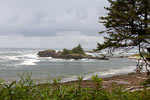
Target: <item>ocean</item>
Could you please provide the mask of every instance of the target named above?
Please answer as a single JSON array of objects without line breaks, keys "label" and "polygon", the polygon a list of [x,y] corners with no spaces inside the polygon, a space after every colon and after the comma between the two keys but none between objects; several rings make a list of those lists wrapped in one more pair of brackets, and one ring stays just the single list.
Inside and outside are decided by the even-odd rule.
[{"label": "ocean", "polygon": [[[78,76],[83,76],[84,78],[84,80],[89,79],[93,75],[98,75],[101,77],[105,77],[114,75],[118,74],[129,73],[134,71],[136,65],[136,61],[134,60],[129,59],[125,58],[110,58],[110,60],[99,60],[87,59],[75,60],[71,59],[71,60],[58,59],[54,59],[50,57],[44,57],[42,58],[37,56],[38,51],[45,50],[43,49],[32,49],[14,48],[2,48],[4,49],[0,49],[0,79],[7,80],[5,81],[17,80],[19,79],[19,75],[27,71],[30,72],[32,72],[32,78],[35,79],[45,79],[51,77],[51,78],[56,77],[61,77],[63,82],[76,80]],[[94,54],[90,53],[89,53],[87,54],[94,55],[99,55],[95,53]]]}]

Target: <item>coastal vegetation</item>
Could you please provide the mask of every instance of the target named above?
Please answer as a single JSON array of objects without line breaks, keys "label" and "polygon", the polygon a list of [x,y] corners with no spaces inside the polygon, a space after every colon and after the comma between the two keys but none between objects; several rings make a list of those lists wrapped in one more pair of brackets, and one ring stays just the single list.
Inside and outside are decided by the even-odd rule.
[{"label": "coastal vegetation", "polygon": [[137,69],[141,70],[140,69],[144,67],[149,73],[150,71],[147,67],[150,67],[150,64],[148,59],[145,59],[145,58],[142,52],[143,52],[145,48],[149,49],[150,41],[150,0],[108,0],[110,4],[110,7],[105,7],[105,8],[107,11],[107,15],[103,17],[100,17],[100,23],[103,23],[106,29],[106,30],[100,32],[100,34],[108,34],[103,38],[105,39],[104,43],[98,43],[96,51],[97,50],[102,50],[107,48],[111,54],[116,50],[120,49],[129,50],[135,48],[137,48],[141,57],[141,59],[146,63],[146,67],[142,65],[144,64],[139,61],[137,65]]},{"label": "coastal vegetation", "polygon": [[83,49],[80,44],[76,47],[75,47],[71,50],[63,49],[62,53],[63,55],[72,54],[79,54],[86,55]]},{"label": "coastal vegetation", "polygon": [[100,32],[100,34],[108,34],[103,38],[105,38],[105,42],[101,44],[99,42],[98,45],[97,50],[101,50],[107,48],[109,48],[113,50],[115,49],[122,48],[126,48],[139,47],[140,50],[143,46],[145,46],[150,43],[150,25],[149,27],[150,21],[149,23],[150,17],[150,1],[148,0],[108,0],[110,4],[110,7],[107,7],[105,8],[108,12],[106,16],[104,17],[100,17],[100,23],[103,23],[106,29],[106,30]]},{"label": "coastal vegetation", "polygon": [[68,50],[69,49],[64,49],[61,51],[56,52],[55,50],[51,50],[51,49],[38,52],[39,57],[50,57],[54,58],[67,59],[67,60],[70,59],[75,59],[76,60],[86,58],[87,59],[91,59],[104,60],[108,60],[108,58],[103,57],[105,56],[101,57],[94,57],[90,55],[87,55],[82,48],[80,44],[78,46],[73,48],[74,49]]},{"label": "coastal vegetation", "polygon": [[[141,82],[142,90],[127,91],[122,85],[118,85],[111,88],[113,89],[108,89],[103,87],[102,85],[103,79],[99,78],[98,75],[93,76],[92,75],[91,80],[93,87],[89,87],[85,86],[82,85],[83,81],[83,77],[78,77],[78,79],[75,84],[59,83],[62,81],[59,79],[52,79],[54,80],[44,84],[37,84],[31,77],[31,73],[26,73],[28,74],[24,77],[25,76],[20,76],[20,80],[19,81],[15,81],[8,83],[2,80],[0,80],[0,100],[150,100],[150,90],[148,87],[150,84],[150,80],[148,77],[145,81]],[[138,47],[140,52],[139,55],[134,55],[137,56],[149,58],[150,57],[149,53],[142,53],[141,50],[142,46],[145,46],[145,44],[150,44],[150,12],[150,4],[149,0],[107,0],[111,3],[110,7],[106,8],[107,11],[108,9],[108,15],[105,17],[101,17],[102,22],[106,28],[107,30],[100,33],[107,33],[107,36],[105,38],[105,42],[102,44],[98,43],[98,46],[96,50],[100,50],[108,48],[111,52],[119,48],[125,48],[130,49],[133,47]],[[46,50],[38,52],[39,57],[49,57],[67,59],[74,59],[76,60],[84,58],[93,59],[104,59],[106,58],[95,57],[89,56],[91,55],[86,55],[84,51],[80,45],[79,45],[71,50],[63,49],[63,51],[56,52],[55,50]],[[124,81],[121,82],[125,83]],[[142,77],[137,77],[140,78]]]},{"label": "coastal vegetation", "polygon": [[125,90],[121,85],[119,86],[115,86],[110,90],[104,89],[102,86],[102,84],[103,80],[96,75],[97,76],[92,76],[91,81],[94,87],[90,87],[82,86],[83,81],[83,77],[78,77],[78,79],[76,82],[76,84],[66,84],[60,83],[60,79],[53,79],[53,83],[37,84],[31,79],[31,75],[29,72],[26,76],[26,77],[21,76],[21,79],[17,82],[18,81],[14,81],[10,83],[6,83],[6,82],[1,80],[0,83],[0,100],[150,100],[150,90],[146,87],[150,82],[149,80],[145,81],[143,84],[145,88],[141,90],[129,91],[125,91]]}]

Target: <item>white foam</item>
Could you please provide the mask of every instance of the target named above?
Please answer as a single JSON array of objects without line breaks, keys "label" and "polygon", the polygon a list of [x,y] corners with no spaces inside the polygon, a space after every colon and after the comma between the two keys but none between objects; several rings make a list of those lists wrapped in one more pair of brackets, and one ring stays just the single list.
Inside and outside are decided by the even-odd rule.
[{"label": "white foam", "polygon": [[103,62],[105,60],[101,60],[91,59],[89,59],[84,58],[78,61],[83,62]]},{"label": "white foam", "polygon": [[33,53],[35,54],[26,54],[19,57],[22,57],[23,62],[20,64],[16,64],[19,65],[36,65],[37,62],[41,62],[40,61],[38,58],[37,54]]},{"label": "white foam", "polygon": [[11,67],[20,67],[18,65],[14,64],[7,64],[4,66]]},{"label": "white foam", "polygon": [[18,64],[16,65],[36,65],[37,61],[38,62],[40,61],[36,59],[26,59],[22,62],[24,63]]},{"label": "white foam", "polygon": [[45,57],[41,58],[38,58],[42,61],[46,61],[55,62],[103,62],[103,60],[90,59],[86,59],[84,58],[79,60],[69,59],[70,60],[62,59],[58,59],[50,57]]},{"label": "white foam", "polygon": [[72,59],[67,60],[63,59],[52,59],[54,58],[50,59],[49,61],[54,62],[74,62],[76,60]]},{"label": "white foam", "polygon": [[64,50],[55,50],[57,52],[62,51]]},{"label": "white foam", "polygon": [[6,56],[5,59],[12,60],[19,60],[21,59],[17,58],[17,56]]},{"label": "white foam", "polygon": [[28,58],[34,59],[38,58],[37,54],[25,54],[27,55],[23,55],[23,57]]},{"label": "white foam", "polygon": [[100,55],[100,53],[95,53],[85,52],[86,55],[90,55],[94,57],[99,57]]},{"label": "white foam", "polygon": [[[90,78],[94,75],[98,75],[98,76],[103,78],[103,77],[116,75],[119,74],[124,74],[129,73],[134,71],[135,67],[136,66],[128,66],[130,67],[126,67],[119,69],[111,69],[107,71],[99,72],[91,73],[93,74],[83,75],[83,78],[84,76],[83,80],[87,80],[92,79]],[[78,79],[78,76],[71,76],[73,77],[69,77],[62,79],[61,83],[62,82],[74,81]]]},{"label": "white foam", "polygon": [[64,78],[61,80],[62,83],[72,81],[76,81],[78,78],[78,76],[74,76],[70,77]]},{"label": "white foam", "polygon": [[135,66],[131,66],[127,67],[124,67],[120,69],[111,69],[108,71],[100,72],[96,72],[92,74],[86,76],[86,79],[90,79],[93,75],[97,75],[101,77],[109,76],[110,75],[123,74],[133,72],[135,68]]}]

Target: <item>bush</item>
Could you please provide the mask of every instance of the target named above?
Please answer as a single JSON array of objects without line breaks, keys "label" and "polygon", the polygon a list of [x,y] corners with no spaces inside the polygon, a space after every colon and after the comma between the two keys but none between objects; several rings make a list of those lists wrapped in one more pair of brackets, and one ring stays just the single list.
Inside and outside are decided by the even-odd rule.
[{"label": "bush", "polygon": [[79,45],[71,50],[71,53],[76,54],[85,54],[83,49],[82,48],[80,44]]},{"label": "bush", "polygon": [[83,77],[78,77],[78,84],[74,85],[73,84],[69,85],[65,84],[60,84],[60,79],[54,79],[52,84],[44,84],[38,85],[34,84],[34,83],[31,78],[30,75],[27,75],[26,78],[21,77],[21,80],[18,82],[15,81],[10,83],[5,83],[4,81],[0,81],[0,100],[150,100],[150,90],[146,89],[136,92],[124,92],[122,87],[121,87],[114,89],[110,92],[109,92],[102,88],[102,79],[97,76],[92,76],[92,78],[93,84],[97,87],[95,88],[87,88],[82,86],[82,83]]},{"label": "bush", "polygon": [[84,51],[81,46],[80,44],[76,47],[75,47],[71,50],[63,49],[62,53],[63,55],[74,54],[81,54],[85,55]]},{"label": "bush", "polygon": [[63,49],[62,54],[65,55],[69,54],[71,52],[69,50],[65,49]]}]

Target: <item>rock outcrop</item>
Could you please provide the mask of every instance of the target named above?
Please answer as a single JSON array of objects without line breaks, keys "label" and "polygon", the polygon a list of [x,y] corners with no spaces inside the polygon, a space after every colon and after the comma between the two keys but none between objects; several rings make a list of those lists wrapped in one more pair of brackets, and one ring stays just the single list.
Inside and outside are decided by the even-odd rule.
[{"label": "rock outcrop", "polygon": [[42,51],[38,52],[38,55],[41,57],[53,57],[57,55],[55,54],[57,54],[55,50],[44,50],[46,51]]},{"label": "rock outcrop", "polygon": [[82,54],[68,54],[64,55],[61,51],[57,52],[54,50],[53,50],[49,49],[51,50],[46,50],[38,52],[38,56],[41,57],[50,57],[54,58],[67,59],[65,60],[71,59],[75,59],[76,60],[86,58],[87,59],[91,59],[104,60],[108,60],[108,58],[104,57],[94,57],[90,55]]}]

